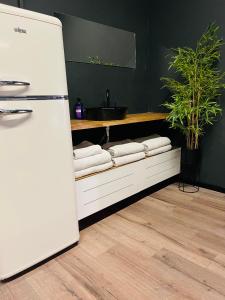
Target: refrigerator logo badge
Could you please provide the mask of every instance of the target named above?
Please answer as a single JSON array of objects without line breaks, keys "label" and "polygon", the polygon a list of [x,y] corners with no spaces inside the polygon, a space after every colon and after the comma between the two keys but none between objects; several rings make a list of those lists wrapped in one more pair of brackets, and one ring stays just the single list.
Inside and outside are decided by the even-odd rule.
[{"label": "refrigerator logo badge", "polygon": [[22,33],[26,34],[27,32],[28,31],[19,27],[15,27],[17,28],[14,28],[14,31],[18,33]]}]

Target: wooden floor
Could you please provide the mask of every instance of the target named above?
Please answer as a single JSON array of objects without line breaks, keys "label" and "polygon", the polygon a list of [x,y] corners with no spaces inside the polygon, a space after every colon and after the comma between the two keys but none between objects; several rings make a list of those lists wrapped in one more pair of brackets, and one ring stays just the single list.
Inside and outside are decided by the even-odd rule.
[{"label": "wooden floor", "polygon": [[88,228],[82,231],[79,245],[68,252],[27,274],[8,283],[0,284],[0,300],[32,300],[40,299],[44,300],[91,299],[126,299],[130,300],[191,299],[203,300],[225,299],[225,195],[205,189],[196,194],[185,194],[179,191],[176,185],[170,185]]}]

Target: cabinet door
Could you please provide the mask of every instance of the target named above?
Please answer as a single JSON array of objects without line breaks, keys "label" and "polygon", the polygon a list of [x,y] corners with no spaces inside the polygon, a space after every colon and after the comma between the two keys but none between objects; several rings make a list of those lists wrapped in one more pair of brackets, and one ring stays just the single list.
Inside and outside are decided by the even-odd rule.
[{"label": "cabinet door", "polygon": [[71,134],[69,126],[69,114],[67,101],[59,100],[35,101],[0,101],[0,109],[30,109],[34,111],[29,114],[5,114],[0,117],[0,279],[6,279],[65,248],[78,240],[78,225],[76,219],[76,213],[72,153]]},{"label": "cabinet door", "polygon": [[50,19],[46,16],[39,20],[39,18],[35,13],[26,11],[23,14],[12,8],[5,11],[0,11],[0,35],[1,39],[0,56],[1,60],[0,69],[0,77],[2,81],[12,81],[27,82],[31,85],[9,86],[1,86],[1,96],[35,96],[39,95],[46,96],[64,96],[68,94],[67,90],[64,54],[62,34],[61,26],[57,25],[58,21],[55,19]]}]

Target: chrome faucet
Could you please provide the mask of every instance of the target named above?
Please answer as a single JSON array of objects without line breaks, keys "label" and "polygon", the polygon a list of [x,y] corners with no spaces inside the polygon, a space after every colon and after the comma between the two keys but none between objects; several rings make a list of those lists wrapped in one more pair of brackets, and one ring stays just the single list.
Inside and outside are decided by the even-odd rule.
[{"label": "chrome faucet", "polygon": [[108,89],[106,89],[106,107],[110,107],[110,98],[111,98],[110,94],[110,90]]}]

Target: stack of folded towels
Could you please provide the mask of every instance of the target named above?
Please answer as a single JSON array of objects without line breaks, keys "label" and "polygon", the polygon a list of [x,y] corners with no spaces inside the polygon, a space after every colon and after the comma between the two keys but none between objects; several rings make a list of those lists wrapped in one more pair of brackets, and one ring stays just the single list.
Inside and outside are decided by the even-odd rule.
[{"label": "stack of folded towels", "polygon": [[113,165],[110,153],[107,151],[102,149],[100,145],[95,145],[87,141],[85,141],[80,144],[74,147],[73,154],[74,152],[74,165],[75,177],[77,178],[88,175],[98,172],[106,170],[112,167]]},{"label": "stack of folded towels", "polygon": [[166,152],[172,149],[171,140],[167,137],[162,137],[156,134],[150,136],[136,139],[135,141],[140,143],[144,145],[145,147],[145,152],[147,157],[153,156],[161,153]]},{"label": "stack of folded towels", "polygon": [[158,135],[151,135],[151,136],[139,138],[133,141],[128,139],[122,141],[114,142],[107,143],[103,145],[103,150],[100,145],[95,145],[87,141],[85,141],[78,145],[74,147],[74,163],[75,177],[77,178],[81,177],[102,171],[112,168],[114,166],[118,167],[127,164],[152,156],[168,151],[172,149],[171,140],[167,137],[162,137]]},{"label": "stack of folded towels", "polygon": [[145,145],[141,143],[135,142],[130,141],[132,140],[123,140],[123,141],[108,143],[104,145],[103,144],[103,148],[107,150],[109,154],[113,157],[112,158],[113,165],[117,167],[123,165],[140,160],[144,158],[145,158]]}]

